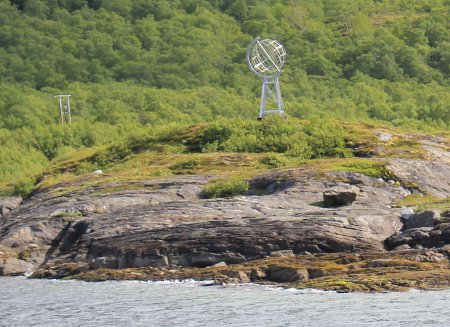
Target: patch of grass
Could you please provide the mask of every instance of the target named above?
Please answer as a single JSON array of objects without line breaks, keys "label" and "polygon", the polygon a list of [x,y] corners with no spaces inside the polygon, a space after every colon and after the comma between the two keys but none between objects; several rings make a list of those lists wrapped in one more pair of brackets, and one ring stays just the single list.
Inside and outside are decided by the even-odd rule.
[{"label": "patch of grass", "polygon": [[193,159],[184,160],[175,164],[169,168],[173,169],[171,170],[187,170],[197,168],[200,166],[200,159],[196,158],[191,158]]},{"label": "patch of grass", "polygon": [[358,172],[369,176],[376,177],[381,177],[387,175],[386,163],[378,160],[361,158],[346,158],[342,159],[332,159],[320,160],[309,163],[312,167],[320,169],[336,171],[349,171]]},{"label": "patch of grass", "polygon": [[430,195],[426,195],[412,194],[407,196],[403,199],[394,204],[399,207],[406,206],[417,207],[417,211],[420,211],[429,209],[433,209],[450,210],[450,197],[444,198],[440,198]]},{"label": "patch of grass", "polygon": [[54,165],[63,166],[69,166],[75,163],[83,161],[93,156],[97,152],[105,149],[104,145],[103,147],[95,147],[72,150],[68,151],[54,159],[52,162]]},{"label": "patch of grass", "polygon": [[235,196],[239,195],[243,195],[249,190],[249,186],[248,182],[244,180],[227,179],[225,180],[220,180],[216,181],[206,184],[203,190],[203,196],[206,198],[222,198]]},{"label": "patch of grass", "polygon": [[396,137],[394,141],[383,147],[380,156],[390,158],[416,159],[426,159],[426,152],[422,145],[417,142],[413,140],[409,140],[401,137]]}]

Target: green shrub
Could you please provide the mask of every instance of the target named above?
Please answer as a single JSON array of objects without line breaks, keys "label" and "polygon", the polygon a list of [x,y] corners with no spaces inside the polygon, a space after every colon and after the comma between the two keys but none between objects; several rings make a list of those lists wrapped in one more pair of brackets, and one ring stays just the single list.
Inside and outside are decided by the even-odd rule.
[{"label": "green shrub", "polygon": [[270,155],[261,159],[260,162],[270,168],[281,168],[286,166],[287,162],[288,161],[284,158],[279,156],[274,155]]},{"label": "green shrub", "polygon": [[35,177],[31,178],[24,179],[20,181],[13,185],[13,188],[12,195],[19,196],[20,196],[24,199],[26,199],[30,198],[33,192],[37,180]]},{"label": "green shrub", "polygon": [[104,150],[98,152],[88,160],[93,164],[97,165],[99,167],[103,168],[108,167],[114,164],[119,162],[125,158],[132,153],[130,148],[127,143],[123,143],[111,146]]},{"label": "green shrub", "polygon": [[196,124],[191,126],[185,130],[185,132],[180,135],[180,141],[187,146],[187,150],[194,152],[209,152],[208,148],[209,148],[211,144],[215,144],[213,151],[220,151],[224,150],[223,145],[235,132],[232,125],[223,121],[215,123],[207,124]]},{"label": "green shrub", "polygon": [[203,190],[203,196],[206,198],[220,198],[236,196],[245,194],[249,190],[249,185],[247,181],[239,180],[219,180],[221,181],[216,181],[209,184],[206,184]]},{"label": "green shrub", "polygon": [[307,136],[306,140],[309,146],[312,150],[312,154],[311,158],[336,157],[340,157],[344,155],[343,149],[345,148],[345,130],[337,124],[329,121],[319,120],[306,126],[304,130]]}]

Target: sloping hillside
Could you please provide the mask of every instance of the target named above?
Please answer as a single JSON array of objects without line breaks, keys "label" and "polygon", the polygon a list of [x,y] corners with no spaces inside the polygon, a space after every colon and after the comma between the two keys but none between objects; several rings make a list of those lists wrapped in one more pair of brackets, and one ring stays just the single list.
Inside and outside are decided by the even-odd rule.
[{"label": "sloping hillside", "polygon": [[[0,145],[2,152],[0,159],[0,183],[17,182],[39,174],[50,165],[50,161],[75,149],[112,144],[133,134],[151,133],[154,128],[171,123],[189,124],[214,121],[221,117],[253,120],[257,115],[260,81],[247,69],[244,58],[246,45],[255,35],[277,39],[285,45],[289,55],[281,80],[287,116],[304,119],[334,118],[399,126],[407,130],[449,130],[449,6],[445,0],[384,1],[366,0],[351,1],[311,0],[280,1],[230,0],[213,1],[143,0],[136,1],[28,0],[12,1],[0,0]],[[72,95],[73,126],[60,126],[57,103],[53,95],[67,93]]]}]

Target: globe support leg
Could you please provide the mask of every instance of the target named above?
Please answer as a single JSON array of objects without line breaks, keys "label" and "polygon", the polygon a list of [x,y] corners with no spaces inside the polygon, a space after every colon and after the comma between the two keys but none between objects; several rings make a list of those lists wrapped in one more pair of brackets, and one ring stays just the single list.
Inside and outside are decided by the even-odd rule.
[{"label": "globe support leg", "polygon": [[[258,117],[258,121],[263,119],[266,114],[277,113],[281,116],[284,117],[283,105],[281,95],[281,91],[278,79],[278,77],[272,77],[268,76],[263,78],[263,82],[262,86],[261,97],[260,112]],[[276,105],[276,108],[267,108],[268,99],[271,103]]]}]

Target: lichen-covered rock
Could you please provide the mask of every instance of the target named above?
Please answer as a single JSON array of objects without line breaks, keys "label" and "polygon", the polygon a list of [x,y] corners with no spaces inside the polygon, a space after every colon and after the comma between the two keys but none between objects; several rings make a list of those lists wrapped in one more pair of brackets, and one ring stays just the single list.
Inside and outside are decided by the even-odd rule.
[{"label": "lichen-covered rock", "polygon": [[308,281],[309,277],[308,270],[305,268],[300,268],[280,266],[269,266],[268,276],[269,280],[276,282],[284,283],[297,282],[304,282]]},{"label": "lichen-covered rock", "polygon": [[61,263],[57,265],[51,265],[42,267],[36,271],[30,276],[33,278],[62,278],[78,274],[85,272],[89,269],[88,265],[84,263],[70,262],[65,263]]},{"label": "lichen-covered rock", "polygon": [[238,270],[237,271],[233,270],[228,270],[230,271],[222,271],[221,273],[226,276],[232,279],[228,281],[234,282],[232,281],[235,281],[241,283],[246,283],[250,282],[250,278],[249,277],[244,271]]}]

